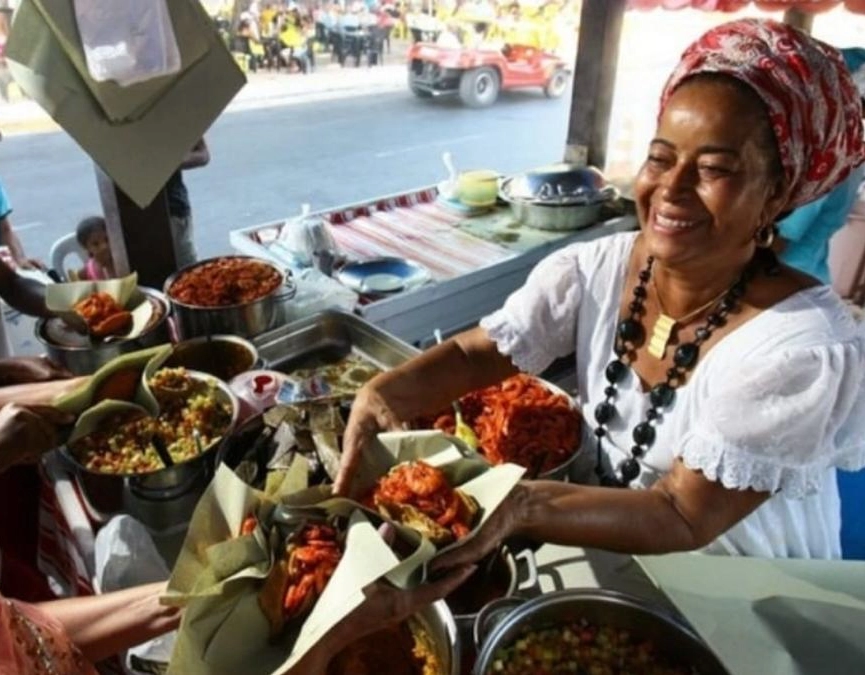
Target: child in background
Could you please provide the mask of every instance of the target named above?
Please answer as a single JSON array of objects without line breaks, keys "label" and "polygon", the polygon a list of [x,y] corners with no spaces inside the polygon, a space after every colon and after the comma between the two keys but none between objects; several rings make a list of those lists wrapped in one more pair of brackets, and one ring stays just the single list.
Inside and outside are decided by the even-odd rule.
[{"label": "child in background", "polygon": [[83,269],[79,270],[79,279],[84,280],[97,280],[114,278],[116,276],[107,235],[105,222],[103,217],[94,216],[83,219],[76,227],[76,237],[78,242],[87,252],[89,257]]}]

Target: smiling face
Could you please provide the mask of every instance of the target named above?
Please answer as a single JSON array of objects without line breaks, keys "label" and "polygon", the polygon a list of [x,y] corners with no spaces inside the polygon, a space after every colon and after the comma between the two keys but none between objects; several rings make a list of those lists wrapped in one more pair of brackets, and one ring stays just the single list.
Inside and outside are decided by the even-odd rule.
[{"label": "smiling face", "polygon": [[729,78],[698,77],[681,85],[670,99],[660,120],[656,135],[650,144],[647,158],[637,177],[635,188],[638,214],[649,254],[668,265],[730,263],[734,265],[750,258],[754,249],[754,233],[762,225],[773,222],[784,205],[783,183],[773,139],[765,111],[756,95]]}]

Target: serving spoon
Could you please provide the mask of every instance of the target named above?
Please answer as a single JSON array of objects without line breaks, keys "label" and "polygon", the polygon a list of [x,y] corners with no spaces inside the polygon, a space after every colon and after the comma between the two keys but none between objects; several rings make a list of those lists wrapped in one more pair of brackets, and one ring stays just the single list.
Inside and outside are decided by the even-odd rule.
[{"label": "serving spoon", "polygon": [[164,440],[158,434],[154,434],[151,439],[151,443],[165,468],[169,468],[175,464],[168,450]]}]

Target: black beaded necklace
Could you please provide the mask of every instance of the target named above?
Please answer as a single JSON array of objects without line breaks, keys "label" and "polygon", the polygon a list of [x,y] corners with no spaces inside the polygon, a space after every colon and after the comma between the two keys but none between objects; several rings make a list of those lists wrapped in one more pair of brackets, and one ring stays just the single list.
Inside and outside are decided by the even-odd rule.
[{"label": "black beaded necklace", "polygon": [[[672,405],[675,398],[675,389],[683,382],[685,375],[695,367],[699,358],[700,346],[708,340],[716,328],[725,325],[727,315],[735,309],[754,273],[752,263],[747,266],[740,277],[717,302],[716,306],[708,315],[704,324],[696,329],[694,340],[677,345],[673,357],[674,366],[667,370],[665,381],[655,384],[648,393],[651,406],[647,411],[645,420],[636,425],[632,432],[633,444],[630,457],[620,462],[617,473],[605,471],[603,464],[602,441],[608,432],[606,426],[617,414],[614,402],[617,396],[617,386],[624,378],[638,348],[646,338],[641,319],[647,294],[647,285],[651,277],[654,258],[650,256],[645,267],[638,274],[639,283],[633,290],[633,299],[628,306],[629,315],[617,324],[614,348],[617,357],[606,366],[605,375],[608,385],[604,390],[605,400],[597,405],[594,412],[597,427],[594,431],[597,454],[595,472],[603,486],[626,487],[641,473],[640,459],[654,443],[656,435],[655,427],[661,420],[661,409]],[[767,270],[771,275],[777,266],[777,260],[768,250]]]}]

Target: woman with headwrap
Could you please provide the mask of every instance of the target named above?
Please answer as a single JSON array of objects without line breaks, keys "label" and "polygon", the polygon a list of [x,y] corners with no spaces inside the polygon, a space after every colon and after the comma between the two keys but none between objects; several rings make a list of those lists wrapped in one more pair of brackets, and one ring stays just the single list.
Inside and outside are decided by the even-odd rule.
[{"label": "woman with headwrap", "polygon": [[788,26],[771,21],[739,20],[710,30],[686,50],[662,92],[657,129],[635,183],[640,232],[609,236],[564,248],[541,262],[501,309],[488,316],[475,328],[372,380],[355,400],[345,439],[345,460],[336,490],[348,494],[359,454],[376,433],[441,409],[466,392],[496,383],[520,370],[539,373],[557,358],[576,352],[579,403],[586,423],[581,453],[592,486],[530,480],[519,485],[471,542],[436,561],[441,568],[478,559],[509,535],[637,554],[692,550],[770,557],[839,558],[840,514],[835,468],[856,469],[865,465],[865,335],[833,290],[778,262],[771,251],[778,217],[828,192],[864,160],[860,98],[838,51]]}]

